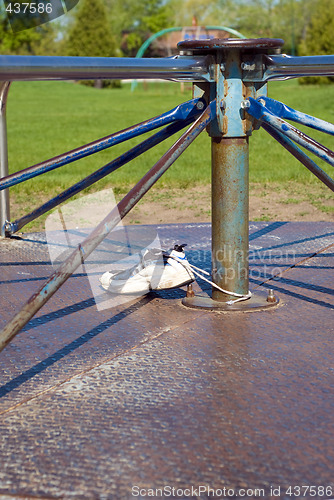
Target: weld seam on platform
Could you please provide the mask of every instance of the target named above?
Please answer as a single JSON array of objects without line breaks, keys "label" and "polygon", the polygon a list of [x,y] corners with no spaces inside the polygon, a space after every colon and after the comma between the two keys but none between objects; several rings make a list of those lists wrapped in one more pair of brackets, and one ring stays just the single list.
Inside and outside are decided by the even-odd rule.
[{"label": "weld seam on platform", "polygon": [[278,277],[280,277],[284,274],[297,267],[307,261],[311,259],[324,252],[332,247],[334,247],[334,243],[331,243],[331,244],[319,250],[318,250],[311,255],[304,258],[299,261],[283,270],[279,271],[278,273],[257,285],[252,288],[252,290],[254,290],[268,283]]},{"label": "weld seam on platform", "polygon": [[[107,363],[109,363],[125,355],[146,344],[159,338],[166,333],[171,332],[181,326],[179,324],[172,327],[168,327],[163,330],[156,335],[148,339],[143,341],[132,347],[110,358],[108,358],[94,365],[93,365],[82,371],[73,375],[66,379],[61,381],[54,385],[45,389],[30,397],[20,401],[14,405],[0,412],[0,416],[1,416],[14,410],[27,403],[47,394],[52,391],[57,389],[68,382],[77,377],[79,377]],[[183,325],[194,320],[193,316],[192,318],[185,321],[181,323]],[[203,315],[203,313],[197,315],[195,319]]]}]

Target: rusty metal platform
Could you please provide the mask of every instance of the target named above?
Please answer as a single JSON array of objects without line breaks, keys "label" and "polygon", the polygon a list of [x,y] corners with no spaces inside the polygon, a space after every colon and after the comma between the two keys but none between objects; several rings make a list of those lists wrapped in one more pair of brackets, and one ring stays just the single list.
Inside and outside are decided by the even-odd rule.
[{"label": "rusty metal platform", "polygon": [[[324,490],[304,490],[303,498],[334,498],[334,288],[334,223],[278,222],[250,223],[250,276],[252,287],[271,288],[279,295],[280,303],[276,309],[249,313],[226,313],[188,309],[181,304],[184,289],[152,293],[133,302],[98,311],[86,276],[79,272],[70,278],[48,303],[0,355],[1,368],[0,397],[1,444],[0,453],[0,498],[128,499],[135,498],[298,498],[296,486],[328,487]],[[0,241],[1,327],[5,324],[52,271],[44,234],[30,234],[21,240]],[[176,242],[188,242],[188,259],[203,269],[210,269],[210,224],[183,224],[154,226],[165,248]],[[209,286],[198,280],[194,290],[210,293]]]}]

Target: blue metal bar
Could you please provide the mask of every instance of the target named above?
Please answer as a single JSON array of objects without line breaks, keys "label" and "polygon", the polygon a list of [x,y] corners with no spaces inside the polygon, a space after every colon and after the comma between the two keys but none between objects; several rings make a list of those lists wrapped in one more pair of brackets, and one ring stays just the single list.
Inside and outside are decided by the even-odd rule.
[{"label": "blue metal bar", "polygon": [[166,127],[141,143],[99,169],[50,200],[23,217],[12,222],[7,222],[5,226],[6,234],[11,235],[18,231],[27,224],[59,205],[84,189],[90,186],[109,174],[143,153],[172,135],[191,123],[195,118],[195,113],[190,113],[188,119],[171,124]]},{"label": "blue metal bar", "polygon": [[297,56],[299,57],[290,56],[284,55],[265,55],[262,63],[265,69],[260,81],[265,81],[279,79],[287,79],[305,76],[334,76],[334,55]]},{"label": "blue metal bar", "polygon": [[0,55],[0,80],[9,80],[13,81],[24,80],[56,80],[101,79],[130,79],[137,78],[154,79],[158,78],[181,81],[211,81],[209,70],[209,59],[205,56],[192,57],[182,56],[177,56],[162,58],[149,58],[145,59],[113,57],[109,58],[99,57],[37,56],[26,56]]},{"label": "blue metal bar", "polygon": [[0,351],[11,341],[22,328],[53,295],[81,264],[115,227],[167,170],[211,121],[215,115],[216,102],[214,100],[202,114],[150,170],[145,175],[104,219],[100,223],[87,238],[83,241],[48,279],[37,292],[33,294],[9,323],[4,328],[0,333]]},{"label": "blue metal bar", "polygon": [[291,139],[331,165],[334,166],[334,153],[330,150],[305,134],[294,127],[287,122],[271,113],[261,102],[261,99],[258,101],[250,97],[248,100],[243,102],[243,108],[251,115],[260,121],[269,124],[277,130]]},{"label": "blue metal bar", "polygon": [[275,139],[312,172],[316,176],[326,185],[334,192],[334,180],[326,173],[312,160],[297,146],[288,138],[283,134],[274,128],[270,125],[266,124],[262,124],[262,127]]},{"label": "blue metal bar", "polygon": [[17,184],[80,159],[115,145],[133,138],[172,122],[179,120],[185,120],[189,118],[198,116],[205,105],[204,99],[192,99],[159,116],[150,119],[81,147],[65,153],[0,179],[0,191]]},{"label": "blue metal bar", "polygon": [[267,109],[275,115],[281,118],[288,119],[301,124],[309,127],[329,134],[334,136],[334,126],[333,124],[296,110],[288,106],[283,103],[267,97],[261,97],[261,102],[263,102]]},{"label": "blue metal bar", "polygon": [[[56,80],[89,79],[124,79],[143,78],[147,79],[160,78],[169,80],[199,82],[215,81],[210,73],[210,58],[204,55],[182,56],[176,56],[164,58],[99,58],[77,57],[39,56],[21,56],[1,55],[0,60],[0,80]],[[260,62],[261,70],[253,74],[249,73],[248,77],[252,82],[294,78],[304,76],[334,76],[334,55],[295,57],[283,55],[263,55]]]}]

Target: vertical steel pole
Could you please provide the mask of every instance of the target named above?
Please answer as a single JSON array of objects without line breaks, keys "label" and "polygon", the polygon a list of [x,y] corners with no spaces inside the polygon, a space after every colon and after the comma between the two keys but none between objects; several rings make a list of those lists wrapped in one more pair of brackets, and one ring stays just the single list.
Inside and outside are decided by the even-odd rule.
[{"label": "vertical steel pole", "polygon": [[[212,153],[212,272],[213,282],[225,290],[244,295],[248,294],[249,288],[248,243],[249,186],[248,177],[249,156],[248,139],[243,121],[243,116],[240,112],[240,105],[244,98],[244,90],[239,49],[232,49],[225,52],[220,51],[217,55],[218,65],[216,86],[222,115],[218,115],[217,126],[210,129]],[[235,298],[213,287],[212,292],[213,300],[225,302]]]},{"label": "vertical steel pole", "polygon": [[[226,138],[212,137],[212,274],[213,280],[220,288],[246,296],[249,290],[248,237],[248,209],[249,201],[248,176],[248,137]],[[225,302],[233,298],[213,287],[212,292],[213,300]]]},{"label": "vertical steel pole", "polygon": [[[6,108],[7,98],[11,82],[4,81],[0,83],[0,178],[4,177],[8,175],[8,160],[7,137]],[[10,220],[9,190],[8,188],[0,192],[0,236],[5,238],[5,223]]]},{"label": "vertical steel pole", "polygon": [[[212,280],[215,285],[212,289],[212,298],[198,296],[185,298],[183,303],[191,307],[198,307],[231,310],[245,310],[270,306],[267,297],[260,293],[254,294],[250,299],[249,288],[249,150],[249,138],[253,129],[253,120],[244,112],[243,103],[245,99],[263,94],[265,83],[260,80],[264,69],[262,57],[271,49],[279,48],[282,44],[283,40],[259,39],[242,40],[234,39],[213,39],[181,42],[178,46],[181,50],[194,55],[210,54],[212,63],[210,70],[215,82],[199,86],[208,100],[217,99],[216,120],[207,128],[211,139],[212,181]],[[252,75],[255,81],[250,80]]]}]

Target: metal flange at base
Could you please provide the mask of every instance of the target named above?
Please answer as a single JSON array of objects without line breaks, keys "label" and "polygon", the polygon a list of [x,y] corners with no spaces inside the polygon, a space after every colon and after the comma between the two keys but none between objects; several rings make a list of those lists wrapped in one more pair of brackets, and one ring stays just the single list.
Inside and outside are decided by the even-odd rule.
[{"label": "metal flange at base", "polygon": [[217,301],[207,296],[196,295],[194,296],[188,296],[182,299],[182,304],[191,308],[197,308],[227,313],[240,312],[255,312],[275,308],[279,303],[279,299],[275,296],[265,291],[256,290],[249,299],[232,304],[228,304],[224,302]]}]

